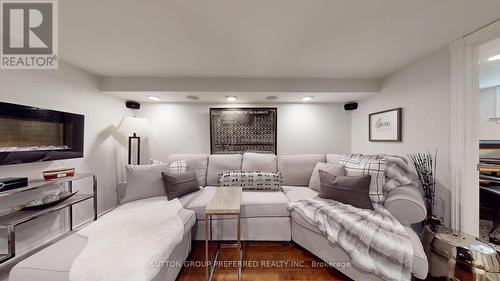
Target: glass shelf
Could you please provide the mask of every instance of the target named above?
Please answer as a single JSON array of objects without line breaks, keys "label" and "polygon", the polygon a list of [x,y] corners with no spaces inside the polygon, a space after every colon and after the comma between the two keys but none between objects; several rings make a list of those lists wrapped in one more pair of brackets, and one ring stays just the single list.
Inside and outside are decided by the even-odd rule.
[{"label": "glass shelf", "polygon": [[56,184],[61,183],[71,182],[75,180],[87,178],[92,178],[93,174],[89,173],[83,173],[79,174],[75,174],[75,176],[62,178],[51,180],[46,180],[42,178],[30,180],[28,182],[28,186],[5,191],[0,191],[0,197],[8,196],[13,194],[18,193],[24,192],[40,188]]}]

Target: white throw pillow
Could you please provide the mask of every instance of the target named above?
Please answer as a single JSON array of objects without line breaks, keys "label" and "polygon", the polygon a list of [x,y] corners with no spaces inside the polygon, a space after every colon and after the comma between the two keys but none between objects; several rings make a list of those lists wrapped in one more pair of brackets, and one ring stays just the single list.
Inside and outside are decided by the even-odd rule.
[{"label": "white throw pillow", "polygon": [[161,172],[169,169],[169,164],[161,164],[157,165],[126,165],[127,181],[127,185],[125,195],[121,202],[124,203],[136,200],[159,196],[166,196],[163,180]]},{"label": "white throw pillow", "polygon": [[166,196],[166,194],[163,179],[161,172],[166,171],[173,173],[183,173],[187,172],[188,160],[186,159],[173,162],[169,164],[164,163],[160,164],[146,165],[126,165],[127,181],[127,185],[125,195],[121,202],[124,203],[136,200],[159,196]]},{"label": "white throw pillow", "polygon": [[353,154],[351,155],[344,155],[340,157],[340,164],[344,165],[346,172],[346,176],[354,176],[369,175],[371,176],[370,191],[369,195],[372,202],[377,203],[381,203],[385,201],[384,192],[384,188],[386,180],[385,177],[385,172],[387,164],[387,161],[377,155],[369,155]]},{"label": "white throw pillow", "polygon": [[319,170],[322,170],[336,176],[345,176],[346,172],[344,166],[340,165],[341,164],[326,163],[318,162],[315,167],[311,176],[311,178],[309,184],[309,188],[319,191],[320,189],[320,181]]}]

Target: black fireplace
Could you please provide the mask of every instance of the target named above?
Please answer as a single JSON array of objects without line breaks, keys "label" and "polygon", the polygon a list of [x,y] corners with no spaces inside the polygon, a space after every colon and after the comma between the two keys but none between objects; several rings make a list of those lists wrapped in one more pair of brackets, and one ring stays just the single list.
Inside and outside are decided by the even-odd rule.
[{"label": "black fireplace", "polygon": [[84,116],[77,114],[44,109],[28,106],[0,102],[0,165],[6,165],[73,158],[78,158],[83,157],[84,135]]}]

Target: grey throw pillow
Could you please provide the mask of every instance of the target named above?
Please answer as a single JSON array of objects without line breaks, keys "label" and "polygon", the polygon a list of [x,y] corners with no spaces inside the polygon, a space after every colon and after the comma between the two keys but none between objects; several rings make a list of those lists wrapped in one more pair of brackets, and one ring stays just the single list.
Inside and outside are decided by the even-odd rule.
[{"label": "grey throw pillow", "polygon": [[358,176],[337,176],[319,169],[320,185],[320,190],[318,196],[322,198],[334,200],[342,203],[351,205],[358,208],[373,210],[373,206],[369,196],[371,176],[370,175]]},{"label": "grey throw pillow", "polygon": [[386,182],[385,173],[387,162],[387,160],[375,155],[349,154],[351,155],[344,155],[340,157],[340,164],[345,166],[347,176],[354,176],[369,175],[371,176],[370,191],[370,198],[372,202],[377,203],[381,203],[385,201],[384,193],[384,189]]},{"label": "grey throw pillow", "polygon": [[167,172],[163,171],[161,174],[163,178],[164,185],[168,201],[196,191],[200,190],[200,188],[194,170],[189,170],[186,172],[182,173],[177,173]]},{"label": "grey throw pillow", "polygon": [[311,176],[311,178],[309,184],[309,188],[319,191],[320,189],[320,185],[319,170],[322,170],[332,174],[336,176],[345,176],[346,172],[344,166],[343,166],[339,164],[318,162],[315,167]]}]

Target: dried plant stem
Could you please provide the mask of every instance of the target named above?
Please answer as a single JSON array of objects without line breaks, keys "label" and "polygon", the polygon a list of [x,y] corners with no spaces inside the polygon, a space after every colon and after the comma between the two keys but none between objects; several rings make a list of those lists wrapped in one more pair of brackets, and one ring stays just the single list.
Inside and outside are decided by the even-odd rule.
[{"label": "dried plant stem", "polygon": [[435,193],[436,183],[436,169],[437,149],[434,155],[434,157],[430,152],[424,153],[408,154],[408,156],[412,162],[415,167],[419,181],[421,182],[424,193],[426,203],[427,211],[427,219],[429,220],[434,214]]}]

